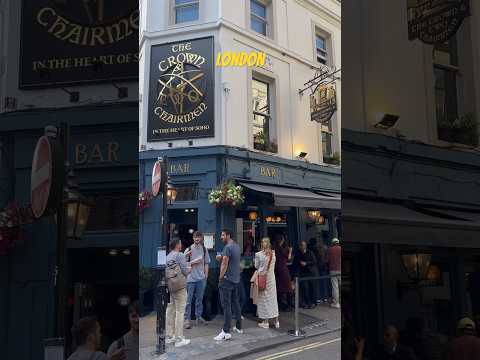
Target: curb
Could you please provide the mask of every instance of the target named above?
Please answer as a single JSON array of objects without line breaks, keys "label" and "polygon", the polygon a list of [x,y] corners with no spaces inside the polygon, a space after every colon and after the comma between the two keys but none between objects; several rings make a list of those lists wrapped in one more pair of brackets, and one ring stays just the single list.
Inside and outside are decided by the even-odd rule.
[{"label": "curb", "polygon": [[255,353],[264,351],[269,350],[281,344],[288,344],[307,339],[314,338],[320,336],[325,335],[336,332],[341,330],[341,327],[332,329],[326,330],[320,333],[313,334],[301,337],[297,337],[289,336],[286,339],[282,337],[281,341],[277,341],[263,346],[256,347],[240,353],[228,355],[221,357],[215,358],[215,360],[233,360],[241,358]]}]

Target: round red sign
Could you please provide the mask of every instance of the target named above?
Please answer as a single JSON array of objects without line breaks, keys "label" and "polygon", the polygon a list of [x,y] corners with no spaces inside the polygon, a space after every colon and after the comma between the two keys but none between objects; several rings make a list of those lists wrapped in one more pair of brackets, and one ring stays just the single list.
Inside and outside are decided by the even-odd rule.
[{"label": "round red sign", "polygon": [[52,189],[52,171],[53,167],[52,146],[49,140],[46,136],[42,136],[37,142],[33,157],[31,179],[31,205],[33,214],[36,218],[40,218],[44,213],[47,208],[48,203]]},{"label": "round red sign", "polygon": [[160,160],[155,162],[152,173],[152,192],[153,196],[158,196],[158,195],[160,191],[162,180],[162,163]]}]

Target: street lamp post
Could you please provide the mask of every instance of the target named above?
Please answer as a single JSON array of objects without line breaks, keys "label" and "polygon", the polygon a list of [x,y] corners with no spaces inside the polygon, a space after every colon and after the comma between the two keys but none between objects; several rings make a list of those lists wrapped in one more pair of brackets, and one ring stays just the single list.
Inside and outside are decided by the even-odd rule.
[{"label": "street lamp post", "polygon": [[45,128],[45,135],[53,138],[57,138],[61,146],[61,159],[58,159],[61,165],[62,173],[55,181],[60,182],[59,186],[61,190],[61,197],[57,203],[55,208],[57,228],[56,257],[56,262],[54,278],[56,314],[56,318],[55,333],[58,340],[62,339],[65,347],[66,321],[67,290],[66,271],[67,259],[66,244],[68,238],[79,239],[82,235],[88,220],[90,205],[86,198],[81,195],[78,191],[78,187],[74,180],[74,174],[68,160],[69,156],[68,150],[69,146],[69,129],[67,124],[63,123],[60,128],[49,126]]}]

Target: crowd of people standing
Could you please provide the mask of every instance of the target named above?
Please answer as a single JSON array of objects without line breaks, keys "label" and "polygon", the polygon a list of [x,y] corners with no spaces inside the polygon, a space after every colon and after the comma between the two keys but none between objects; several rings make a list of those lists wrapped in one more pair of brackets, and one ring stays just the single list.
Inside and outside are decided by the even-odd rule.
[{"label": "crowd of people standing", "polygon": [[[291,311],[294,305],[293,296],[295,287],[294,278],[299,277],[300,306],[310,309],[332,297],[331,307],[340,307],[338,278],[317,278],[321,275],[338,275],[340,271],[341,250],[338,239],[334,238],[330,247],[311,242],[301,241],[297,251],[288,246],[284,235],[279,235],[274,238],[274,242],[268,237],[262,238],[255,249],[250,245],[249,254],[253,257],[254,273],[250,280],[250,297],[256,308],[256,314],[260,320],[258,326],[266,329],[271,326],[280,328],[279,311]],[[171,239],[170,244],[170,251],[166,259],[166,270],[170,301],[167,307],[166,318],[166,343],[173,344],[177,347],[188,345],[191,341],[185,338],[183,331],[190,328],[192,314],[197,325],[207,325],[208,321],[203,318],[203,300],[209,272],[210,256],[203,243],[203,234],[196,230],[193,235],[193,244],[184,250],[180,239]],[[224,229],[220,237],[224,246],[222,252],[217,254],[216,259],[219,265],[218,291],[224,317],[224,324],[220,333],[213,339],[217,341],[229,340],[233,334],[242,334],[242,309],[245,302],[245,292],[241,278],[242,269],[240,265],[242,250],[238,244],[232,237],[232,232]],[[235,320],[233,328],[231,320]]]}]

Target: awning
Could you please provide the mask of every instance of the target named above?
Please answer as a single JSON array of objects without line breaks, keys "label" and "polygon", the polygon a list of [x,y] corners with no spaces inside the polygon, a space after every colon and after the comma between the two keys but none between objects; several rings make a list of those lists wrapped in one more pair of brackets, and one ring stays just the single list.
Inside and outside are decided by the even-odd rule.
[{"label": "awning", "polygon": [[401,205],[372,201],[352,199],[343,199],[342,220],[345,241],[357,242],[380,243],[455,247],[465,247],[480,246],[479,232],[480,228],[480,217],[476,214],[436,210],[437,216],[416,211]]},{"label": "awning", "polygon": [[306,190],[289,188],[272,185],[261,185],[241,182],[240,184],[245,187],[258,192],[272,194],[276,206],[297,207],[305,207],[341,210],[341,198],[333,195],[332,196],[320,195]]}]

